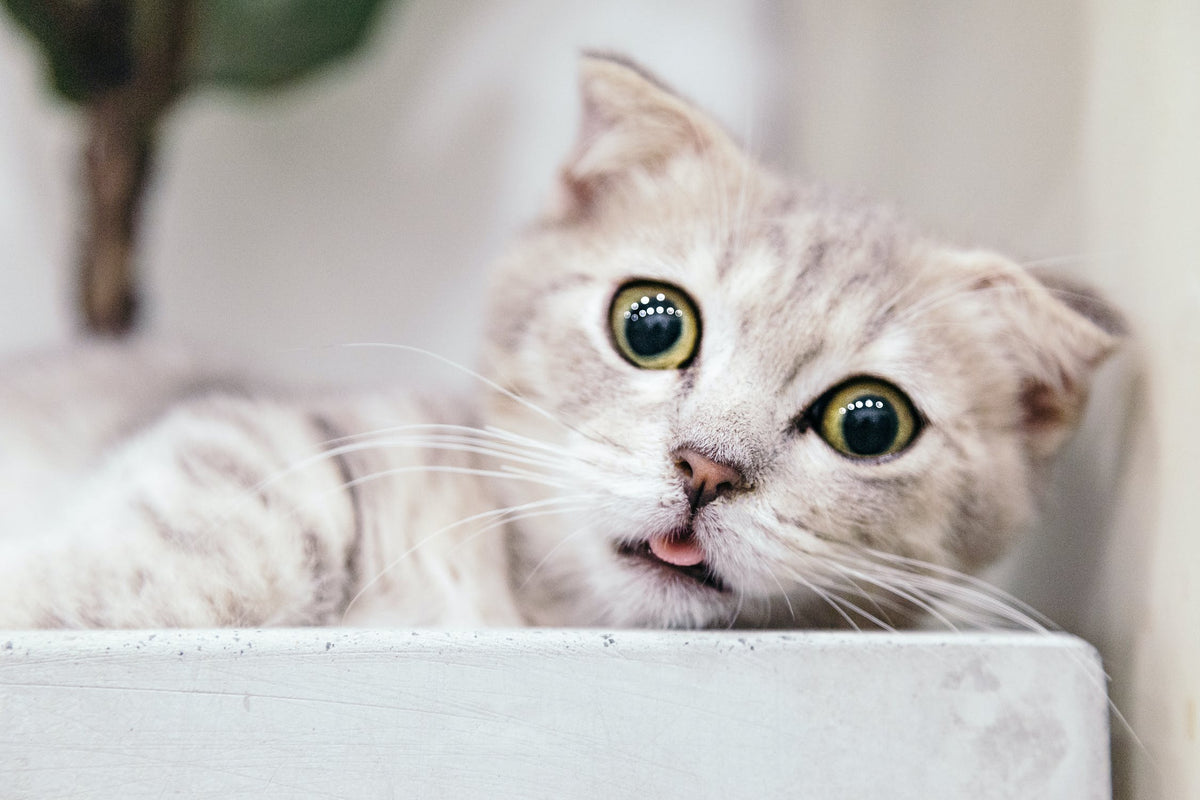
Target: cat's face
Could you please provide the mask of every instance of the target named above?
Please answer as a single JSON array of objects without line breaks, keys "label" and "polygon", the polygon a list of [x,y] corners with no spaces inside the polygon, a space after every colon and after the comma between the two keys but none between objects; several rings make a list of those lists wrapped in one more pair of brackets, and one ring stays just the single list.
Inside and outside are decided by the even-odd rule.
[{"label": "cat's face", "polygon": [[[542,511],[513,526],[514,581],[535,623],[700,626],[740,623],[826,624],[841,617],[881,616],[898,623],[917,604],[885,585],[920,561],[942,568],[974,570],[1000,554],[1030,514],[1033,478],[1077,418],[1090,370],[1113,347],[1112,337],[999,256],[958,251],[914,235],[877,208],[841,205],[815,191],[792,188],[753,163],[715,124],[633,67],[592,57],[583,66],[585,115],[582,140],[563,173],[561,201],[501,262],[494,285],[485,363],[491,377],[539,410],[497,393],[490,399],[488,423],[550,445],[543,470],[559,485],[505,481],[508,501]],[[859,597],[835,610],[827,596]]]}]

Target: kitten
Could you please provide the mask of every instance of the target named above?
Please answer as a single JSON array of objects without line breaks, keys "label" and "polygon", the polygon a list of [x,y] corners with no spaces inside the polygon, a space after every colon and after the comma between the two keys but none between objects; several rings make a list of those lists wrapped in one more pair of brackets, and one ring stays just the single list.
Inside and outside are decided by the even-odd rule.
[{"label": "kitten", "polygon": [[93,345],[63,359],[11,368],[0,392],[6,427],[0,453],[4,540],[0,542],[0,628],[370,624],[409,625],[804,626],[909,624],[924,614],[1028,619],[966,578],[1002,553],[1031,517],[1039,476],[1080,416],[1091,374],[1121,336],[1114,313],[1090,292],[1053,290],[998,254],[958,249],[918,235],[878,207],[844,203],[817,188],[790,185],[757,163],[717,124],[643,71],[622,59],[589,55],[582,60],[583,124],[550,210],[516,242],[494,270],[478,397],[462,402],[393,393],[297,396],[210,377],[162,354]]}]

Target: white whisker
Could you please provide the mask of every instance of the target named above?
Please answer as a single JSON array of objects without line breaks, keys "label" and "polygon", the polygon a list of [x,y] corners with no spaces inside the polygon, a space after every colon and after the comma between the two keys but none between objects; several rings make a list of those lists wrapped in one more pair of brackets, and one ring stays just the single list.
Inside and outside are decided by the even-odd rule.
[{"label": "white whisker", "polygon": [[536,414],[557,425],[586,439],[594,441],[599,440],[615,448],[624,449],[622,445],[600,434],[586,432],[558,417],[534,403],[472,369],[460,363],[420,347],[384,342],[357,342],[338,345],[347,348],[381,348],[401,351],[426,356],[455,369],[464,374],[477,380],[490,389],[510,399]]},{"label": "white whisker", "polygon": [[585,526],[577,529],[563,538],[542,557],[517,588],[518,593],[524,590],[541,568],[565,545],[579,535],[589,530],[589,528]]},{"label": "white whisker", "polygon": [[358,476],[339,485],[334,491],[339,491],[373,481],[408,473],[438,473],[526,481],[543,485],[548,487],[562,489],[570,488],[570,482],[558,481],[542,476],[536,476],[532,473],[522,474],[515,474],[505,471],[447,465],[412,465],[384,469]]},{"label": "white whisker", "polygon": [[[883,573],[887,577],[869,574],[871,565],[857,563],[853,565],[840,565],[840,569],[846,570],[848,575],[895,596],[909,603],[944,625],[950,630],[958,632],[958,628],[938,609],[936,600],[918,595],[910,576]],[[885,577],[898,578],[896,582],[889,581]],[[908,586],[902,584],[906,578],[910,579]]]},{"label": "white whisker", "polygon": [[784,589],[782,584],[777,577],[773,573],[769,573],[779,590],[781,595],[785,602],[791,619],[793,623],[796,623],[797,617],[793,606],[787,592]]},{"label": "white whisker", "polygon": [[[483,520],[488,520],[492,523],[489,528],[511,521],[519,515],[526,515],[519,518],[528,518],[529,512],[541,509],[544,514],[565,513],[574,509],[573,503],[578,505],[580,501],[589,499],[589,496],[557,497],[481,512],[459,520],[436,530],[422,537],[389,562],[361,587],[347,604],[342,616],[343,622],[357,601],[373,586],[389,572],[429,542],[459,527]],[[555,508],[556,504],[564,508]]]}]

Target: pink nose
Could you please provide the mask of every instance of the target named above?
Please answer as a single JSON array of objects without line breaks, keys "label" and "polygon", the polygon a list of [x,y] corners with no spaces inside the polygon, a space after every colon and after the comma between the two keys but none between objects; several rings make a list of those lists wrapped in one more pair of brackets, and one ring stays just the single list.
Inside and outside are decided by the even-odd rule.
[{"label": "pink nose", "polygon": [[674,453],[677,467],[684,476],[684,486],[693,512],[710,503],[719,497],[744,485],[744,477],[740,471],[729,465],[721,463],[690,449],[680,449]]}]

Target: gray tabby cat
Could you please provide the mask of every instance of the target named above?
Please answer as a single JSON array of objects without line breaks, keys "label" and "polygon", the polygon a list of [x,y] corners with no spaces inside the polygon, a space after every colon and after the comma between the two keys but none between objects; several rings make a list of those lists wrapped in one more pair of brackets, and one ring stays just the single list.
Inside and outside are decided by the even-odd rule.
[{"label": "gray tabby cat", "polygon": [[1112,314],[1091,294],[1050,289],[1001,256],[955,248],[913,233],[879,208],[843,203],[816,189],[791,185],[758,165],[717,124],[636,67],[618,59],[590,56],[582,60],[583,126],[551,209],[518,240],[494,272],[479,397],[471,402],[428,402],[402,393],[299,397],[207,379],[180,360],[100,346],[11,368],[0,386],[0,531],[0,628],[313,625],[898,626],[920,617],[1028,619],[966,576],[1000,556],[1030,519],[1040,475],[1081,414],[1091,374],[1120,336]]}]

